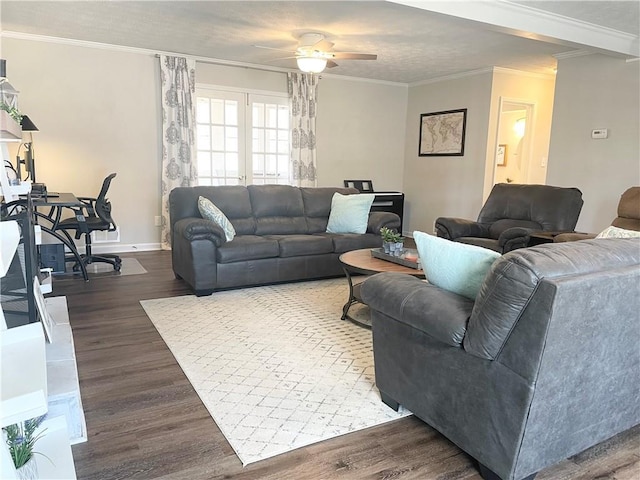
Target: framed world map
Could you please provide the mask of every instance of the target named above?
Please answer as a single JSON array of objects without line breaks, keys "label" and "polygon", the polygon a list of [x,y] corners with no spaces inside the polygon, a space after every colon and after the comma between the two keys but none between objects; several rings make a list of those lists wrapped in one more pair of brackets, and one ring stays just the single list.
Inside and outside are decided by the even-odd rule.
[{"label": "framed world map", "polygon": [[464,147],[467,109],[459,109],[439,112],[420,114],[420,121],[419,156],[464,156]]}]

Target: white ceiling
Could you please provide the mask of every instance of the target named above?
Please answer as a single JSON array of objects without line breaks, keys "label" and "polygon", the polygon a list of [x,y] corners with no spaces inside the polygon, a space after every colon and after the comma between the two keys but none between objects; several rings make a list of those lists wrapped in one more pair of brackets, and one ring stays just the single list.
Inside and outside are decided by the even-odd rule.
[{"label": "white ceiling", "polygon": [[[37,35],[176,53],[203,58],[285,69],[295,69],[294,60],[277,60],[288,53],[255,48],[255,44],[290,50],[295,50],[298,34],[310,31],[322,32],[335,43],[335,50],[379,54],[376,61],[341,60],[337,66],[326,73],[402,83],[413,83],[495,66],[539,73],[552,73],[556,65],[555,55],[587,50],[597,51],[629,57],[637,56],[640,19],[639,1],[451,1],[447,2],[324,1],[75,1],[69,2],[2,0],[0,14],[2,35],[6,37],[33,38]],[[418,8],[399,3],[416,4]]]}]

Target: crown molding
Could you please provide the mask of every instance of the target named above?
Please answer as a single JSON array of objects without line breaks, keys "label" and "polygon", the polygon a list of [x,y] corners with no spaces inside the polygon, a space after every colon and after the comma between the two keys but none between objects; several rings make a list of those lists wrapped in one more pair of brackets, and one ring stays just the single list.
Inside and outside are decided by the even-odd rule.
[{"label": "crown molding", "polygon": [[485,68],[463,72],[442,76],[430,79],[413,82],[408,84],[409,87],[413,87],[430,84],[453,80],[489,73],[493,73],[494,66]]},{"label": "crown molding", "polygon": [[507,0],[480,0],[472,2],[407,0],[385,0],[390,2],[485,24],[497,31],[526,38],[564,45],[579,49],[586,47],[604,53],[635,57],[640,55],[640,41],[639,36],[548,12],[524,5],[513,3]]},{"label": "crown molding", "polygon": [[[49,36],[32,34],[12,31],[1,31],[0,37],[14,39],[50,43],[128,53],[146,56],[157,56],[161,55],[180,56],[195,60],[196,62],[223,66],[227,66],[279,73],[298,72],[298,70],[227,60],[208,57],[189,55],[177,52],[162,51],[88,41]],[[401,87],[408,87],[407,83],[380,80],[324,73],[319,76],[334,79],[377,84]]]},{"label": "crown molding", "polygon": [[575,51],[571,51],[555,54],[552,56],[558,60],[560,60],[570,58],[592,55],[594,52],[593,52],[586,50],[573,50]]},{"label": "crown molding", "polygon": [[501,67],[493,67],[494,73],[506,74],[538,79],[547,80],[555,80],[556,76],[555,73],[546,73],[532,72],[520,70]]}]

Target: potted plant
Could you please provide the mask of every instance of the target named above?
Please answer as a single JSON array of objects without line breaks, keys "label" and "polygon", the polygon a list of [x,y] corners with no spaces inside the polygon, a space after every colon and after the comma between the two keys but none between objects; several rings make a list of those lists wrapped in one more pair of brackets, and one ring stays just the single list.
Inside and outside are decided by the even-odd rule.
[{"label": "potted plant", "polygon": [[380,232],[383,242],[383,248],[385,253],[396,256],[400,256],[402,252],[403,248],[404,237],[401,236],[401,234],[394,230],[390,229],[386,227],[380,228]]},{"label": "potted plant", "polygon": [[38,476],[37,467],[34,456],[38,452],[34,452],[35,443],[44,435],[45,431],[42,431],[36,435],[35,432],[43,421],[45,416],[38,417],[5,427],[3,429],[7,445],[19,478],[22,480],[36,479]]}]

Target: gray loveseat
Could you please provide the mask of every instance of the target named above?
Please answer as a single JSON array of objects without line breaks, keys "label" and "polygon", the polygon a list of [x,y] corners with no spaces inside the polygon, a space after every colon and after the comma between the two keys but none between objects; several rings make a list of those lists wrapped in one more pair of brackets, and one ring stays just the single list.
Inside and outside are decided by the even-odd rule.
[{"label": "gray loveseat", "polygon": [[[332,198],[335,192],[343,194],[359,194],[355,188],[302,188],[280,185],[249,186],[219,186],[179,187],[172,190],[169,197],[173,270],[176,276],[185,280],[197,295],[207,295],[218,289],[338,276],[344,275],[339,260],[339,255],[350,250],[381,247],[380,227],[396,228],[400,227],[400,219],[396,214],[385,212],[370,212],[367,230],[365,234],[336,234],[326,233]],[[227,243],[223,229],[211,221],[202,218],[198,209],[199,195],[209,199],[223,212],[232,223],[237,235],[232,241]]]},{"label": "gray loveseat", "polygon": [[484,479],[518,480],[535,476],[538,471],[640,423],[639,381],[640,369],[640,239],[602,239],[558,244],[548,244],[507,253],[492,265],[474,302],[409,276],[389,273],[377,274],[364,282],[360,294],[371,309],[376,382],[384,402],[396,409],[400,403],[476,459]]}]

